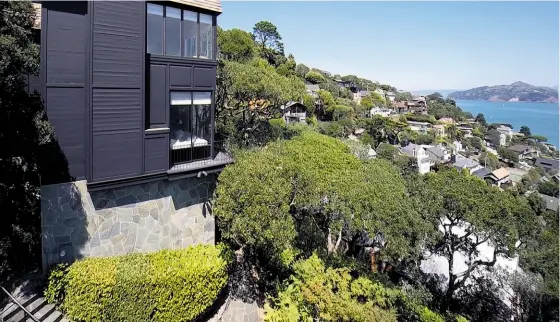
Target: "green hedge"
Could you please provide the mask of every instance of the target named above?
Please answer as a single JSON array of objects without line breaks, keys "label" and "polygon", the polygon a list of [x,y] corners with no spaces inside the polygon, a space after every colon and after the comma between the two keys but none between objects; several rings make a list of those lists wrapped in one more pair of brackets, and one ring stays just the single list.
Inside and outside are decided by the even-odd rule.
[{"label": "green hedge", "polygon": [[190,248],[178,250],[165,250],[148,254],[134,254],[115,257],[91,258],[78,261],[68,268],[60,267],[51,272],[45,294],[48,301],[59,306],[70,319],[78,321],[190,321],[198,316],[214,303],[227,281],[227,270],[232,258],[231,252],[223,246],[198,245]]}]

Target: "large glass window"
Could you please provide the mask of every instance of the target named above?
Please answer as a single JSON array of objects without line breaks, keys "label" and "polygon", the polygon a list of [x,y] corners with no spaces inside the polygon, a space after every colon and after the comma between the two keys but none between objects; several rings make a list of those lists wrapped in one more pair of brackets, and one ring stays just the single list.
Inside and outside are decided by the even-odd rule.
[{"label": "large glass window", "polygon": [[185,10],[183,10],[183,20],[184,48],[184,57],[197,57],[197,40],[198,30],[197,13]]},{"label": "large glass window", "polygon": [[214,19],[212,15],[199,13],[187,10],[183,10],[172,7],[148,3],[147,6],[147,52],[153,54],[178,57],[209,59],[214,59]]},{"label": "large glass window", "polygon": [[200,14],[200,58],[211,59],[213,58],[213,45],[212,47],[213,39],[213,31],[212,16],[204,14]]},{"label": "large glass window", "polygon": [[182,10],[170,7],[166,7],[165,32],[165,52],[166,56],[181,56],[181,11]]},{"label": "large glass window", "polygon": [[154,54],[163,54],[163,37],[164,27],[163,23],[164,19],[163,14],[163,6],[152,4],[151,3],[147,5],[147,52]]},{"label": "large glass window", "polygon": [[174,164],[183,163],[210,157],[211,133],[211,92],[186,92],[172,91],[170,97],[171,106],[170,117],[170,148],[172,152],[172,160]]}]

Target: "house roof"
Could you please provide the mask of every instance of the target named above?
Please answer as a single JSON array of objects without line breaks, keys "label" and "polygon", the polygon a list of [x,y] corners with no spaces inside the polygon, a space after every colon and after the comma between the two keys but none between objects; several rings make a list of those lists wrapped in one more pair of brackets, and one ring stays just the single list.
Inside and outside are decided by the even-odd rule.
[{"label": "house roof", "polygon": [[295,106],[299,106],[305,108],[305,107],[306,106],[299,102],[289,101],[291,102],[286,103],[285,105],[281,106],[281,109],[284,110],[289,109]]},{"label": "house roof", "polygon": [[489,168],[484,168],[477,170],[472,174],[474,175],[482,179],[483,179],[488,175],[492,173],[492,170]]},{"label": "house roof", "polygon": [[408,144],[408,145],[404,147],[400,147],[399,150],[403,153],[407,155],[412,157],[416,157],[416,153],[423,148],[422,146],[411,143]]},{"label": "house roof", "polygon": [[559,161],[557,160],[542,158],[537,158],[535,161],[534,165],[536,166],[540,166],[546,169],[559,169]]},{"label": "house roof", "polygon": [[539,194],[541,198],[545,201],[547,209],[555,211],[559,211],[559,199],[554,197],[542,194]]},{"label": "house roof", "polygon": [[508,150],[510,150],[516,152],[521,153],[530,148],[531,147],[527,145],[523,145],[519,144],[521,145],[516,145],[509,147],[508,146]]},{"label": "house roof", "polygon": [[425,122],[409,121],[407,121],[407,124],[416,125],[428,125],[431,123]]},{"label": "house roof", "polygon": [[359,95],[362,97],[366,97],[366,96],[370,95],[370,92],[366,90],[361,90],[363,91],[359,91]]},{"label": "house roof", "polygon": [[449,117],[443,117],[439,119],[438,120],[438,121],[447,123],[450,122],[450,123],[454,122],[454,119]]},{"label": "house roof", "polygon": [[478,162],[469,158],[464,157],[460,155],[456,155],[455,163],[453,165],[454,167],[459,168],[473,168],[480,165]]},{"label": "house roof", "polygon": [[503,179],[510,175],[509,171],[505,168],[503,168],[503,167],[493,171],[492,174],[495,178],[496,176],[497,180],[499,180]]},{"label": "house roof", "polygon": [[[221,0],[168,0],[171,2],[209,10],[214,12],[221,13],[222,9]],[[41,3],[35,3],[34,1],[33,6],[36,13],[36,17],[35,22],[33,28],[37,29],[41,29],[41,20],[42,16],[41,11]]]},{"label": "house roof", "polygon": [[395,108],[405,108],[406,106],[406,102],[398,101],[400,102],[395,102],[393,103]]},{"label": "house roof", "polygon": [[444,151],[438,147],[433,147],[425,149],[431,154],[432,154],[439,159],[443,159],[445,155]]},{"label": "house roof", "polygon": [[319,85],[315,84],[306,84],[306,88],[311,91],[316,91],[320,90]]}]

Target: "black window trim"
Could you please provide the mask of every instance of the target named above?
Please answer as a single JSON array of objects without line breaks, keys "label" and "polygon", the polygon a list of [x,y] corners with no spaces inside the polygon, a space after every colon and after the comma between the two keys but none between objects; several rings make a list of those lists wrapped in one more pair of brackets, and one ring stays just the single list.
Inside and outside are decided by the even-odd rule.
[{"label": "black window trim", "polygon": [[[158,5],[163,7],[163,39],[162,37],[163,54],[148,53],[147,49],[148,47],[147,38],[146,41],[146,45],[144,49],[147,54],[155,57],[179,59],[184,60],[194,60],[200,62],[206,61],[209,62],[217,62],[217,31],[217,16],[220,14],[215,12],[201,8],[186,5],[182,5],[174,2],[167,2],[163,3],[158,1],[146,1],[145,5],[146,19],[146,36],[148,27],[147,18],[147,12],[148,4]],[[167,6],[181,10],[181,56],[166,56],[166,26]],[[183,25],[184,17],[184,10],[190,11],[197,14],[197,44],[196,49],[197,53],[197,57],[184,57],[184,50]],[[204,58],[200,58],[200,44],[201,40],[200,33],[200,14],[205,14],[212,17],[212,36],[213,40],[212,45],[212,59]]]}]

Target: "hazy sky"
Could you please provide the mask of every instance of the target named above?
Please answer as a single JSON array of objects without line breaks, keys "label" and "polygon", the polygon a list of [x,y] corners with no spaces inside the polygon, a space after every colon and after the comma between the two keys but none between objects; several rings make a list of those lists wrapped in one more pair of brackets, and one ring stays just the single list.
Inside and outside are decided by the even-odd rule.
[{"label": "hazy sky", "polygon": [[554,86],[559,82],[559,2],[314,2],[250,2],[222,1],[223,11],[217,22],[223,29],[238,28],[250,31],[257,21],[268,20],[277,26],[284,42],[286,54],[293,53],[297,62],[342,75],[351,74],[389,84],[405,90],[440,89],[464,89],[486,85],[509,84],[519,80],[536,85]]}]

